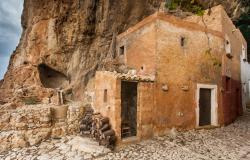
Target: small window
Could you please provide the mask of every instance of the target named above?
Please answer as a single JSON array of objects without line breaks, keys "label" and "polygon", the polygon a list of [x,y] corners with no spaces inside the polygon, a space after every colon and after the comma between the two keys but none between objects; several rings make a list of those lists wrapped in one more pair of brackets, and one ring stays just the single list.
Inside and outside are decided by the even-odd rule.
[{"label": "small window", "polygon": [[125,48],[123,47],[125,46],[121,46],[119,50],[119,55],[124,55]]},{"label": "small window", "polygon": [[106,104],[107,100],[107,89],[105,89],[104,92],[104,101]]},{"label": "small window", "polygon": [[230,41],[228,36],[226,34],[225,41],[225,47],[226,53],[227,55],[231,55],[231,46]]},{"label": "small window", "polygon": [[242,57],[245,62],[247,59],[247,55],[246,50],[243,44],[242,47]]},{"label": "small window", "polygon": [[185,43],[185,37],[181,37],[181,38],[180,42],[182,47],[184,47]]},{"label": "small window", "polygon": [[231,89],[231,78],[230,77],[226,77],[226,90],[228,93]]}]

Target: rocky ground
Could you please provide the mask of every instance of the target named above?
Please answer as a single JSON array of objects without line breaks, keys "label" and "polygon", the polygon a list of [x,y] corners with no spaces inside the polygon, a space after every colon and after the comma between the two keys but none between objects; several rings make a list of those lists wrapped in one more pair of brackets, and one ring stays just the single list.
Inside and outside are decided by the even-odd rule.
[{"label": "rocky ground", "polygon": [[250,111],[241,117],[234,123],[226,127],[208,130],[191,131],[183,133],[172,132],[170,136],[159,137],[136,144],[127,146],[116,151],[112,152],[102,146],[98,146],[98,144],[89,138],[84,138],[77,136],[70,136],[59,139],[55,139],[44,142],[40,145],[21,149],[16,149],[4,154],[0,155],[0,159],[11,160],[17,159],[28,160],[32,159],[43,160],[51,159],[56,160],[72,159],[76,160],[81,159],[97,159],[101,160],[116,159],[130,160],[142,159],[149,160],[147,159],[163,160],[167,159],[180,160],[224,160],[250,160]]}]

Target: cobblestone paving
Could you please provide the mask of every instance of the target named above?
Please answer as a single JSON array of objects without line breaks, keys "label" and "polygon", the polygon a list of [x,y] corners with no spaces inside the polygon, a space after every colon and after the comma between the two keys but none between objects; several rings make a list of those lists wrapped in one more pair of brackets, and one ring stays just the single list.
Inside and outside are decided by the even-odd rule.
[{"label": "cobblestone paving", "polygon": [[164,160],[218,160],[250,160],[250,111],[243,116],[239,118],[236,122],[226,127],[219,128],[210,130],[193,130],[188,132],[172,134],[168,136],[160,137],[156,138],[152,140],[145,141],[138,144],[128,146],[114,153],[108,153],[106,156],[99,158],[100,160],[117,159],[131,160],[142,159],[149,160],[147,159]]},{"label": "cobblestone paving", "polygon": [[247,112],[244,116],[240,117],[236,122],[226,127],[208,130],[194,130],[183,133],[174,132],[170,135],[162,137],[159,137],[136,144],[127,146],[118,150],[119,151],[112,152],[103,147],[100,146],[95,142],[87,138],[76,137],[72,136],[65,137],[59,140],[54,139],[44,142],[40,145],[21,149],[16,149],[4,154],[0,155],[0,159],[10,160],[14,159],[27,160],[33,159],[36,160],[47,160],[51,159],[56,160],[72,159],[77,160],[86,159],[111,160],[115,159],[130,160],[149,160],[153,159],[158,160],[221,160],[250,160],[250,112]]}]

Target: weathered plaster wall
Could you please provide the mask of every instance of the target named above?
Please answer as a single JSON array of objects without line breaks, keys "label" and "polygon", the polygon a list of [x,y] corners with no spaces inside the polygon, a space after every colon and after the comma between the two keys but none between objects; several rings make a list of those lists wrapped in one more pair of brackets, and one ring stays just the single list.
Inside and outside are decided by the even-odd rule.
[{"label": "weathered plaster wall", "polygon": [[[108,72],[103,72],[97,71],[95,78],[95,99],[94,106],[95,112],[100,112],[104,116],[108,116],[113,129],[115,130],[118,139],[118,143],[122,142],[121,137],[121,80],[116,77],[114,73]],[[154,105],[154,83],[150,82],[139,82],[137,89],[137,135],[136,140],[151,138],[154,134],[153,130],[154,126],[154,112],[156,112]],[[108,97],[107,102],[104,102],[104,90],[107,89],[107,93]]]},{"label": "weathered plaster wall", "polygon": [[[103,72],[97,71],[95,77],[95,89],[94,108],[95,112],[99,112],[104,116],[105,116],[109,117],[110,121],[110,123],[118,136],[120,135],[121,131],[120,127],[121,121],[121,81],[117,80],[113,73],[112,74],[108,72]],[[107,90],[107,100],[105,103],[104,98],[104,90]]]},{"label": "weathered plaster wall", "polygon": [[[244,74],[241,70],[241,66],[240,64],[242,52],[242,47],[243,45],[246,49],[247,47],[246,42],[240,31],[235,27],[231,20],[227,15],[226,11],[221,10],[222,18],[222,28],[223,32],[229,39],[231,47],[231,52],[233,57],[230,59],[225,56],[223,57],[224,59],[224,71],[222,75],[224,80],[225,75],[231,77],[231,88],[229,92],[225,92],[225,79],[224,81],[223,79],[223,89],[224,87],[223,98],[222,102],[224,109],[224,124],[228,124],[235,120],[238,116],[242,114],[242,98],[241,73]],[[228,74],[229,71],[229,76]]]},{"label": "weathered plaster wall", "polygon": [[[244,45],[246,49],[247,48],[246,43],[241,33],[234,25],[229,17],[228,17],[226,12],[222,10],[221,12],[222,16],[222,25],[223,33],[229,37],[231,47],[231,51],[233,58],[231,59],[229,59],[225,57],[226,61],[230,61],[231,65],[229,68],[230,68],[231,76],[231,78],[235,80],[240,81],[240,73],[241,75],[240,68],[240,57],[242,53],[242,45]],[[225,75],[225,73],[222,74]],[[243,42],[244,40],[244,44]],[[225,67],[227,67],[226,65]]]},{"label": "weathered plaster wall", "polygon": [[[193,28],[181,27],[182,23],[174,22],[176,23],[170,23],[160,20],[159,19],[157,26],[158,26],[157,35],[157,73],[156,79],[157,83],[155,91],[156,95],[155,101],[159,111],[157,115],[158,119],[156,125],[160,125],[157,127],[162,134],[165,129],[173,127],[184,128],[194,128],[196,123],[195,111],[196,107],[195,99],[196,95],[196,87],[197,83],[206,84],[215,84],[220,86],[221,72],[221,57],[224,52],[223,48],[224,42],[222,37],[209,33],[202,32]],[[168,85],[168,91],[163,91],[161,87],[165,85]],[[184,46],[181,46],[181,38],[184,38]]]},{"label": "weathered plaster wall", "polygon": [[141,139],[146,139],[150,138],[154,135],[155,135],[154,131],[155,123],[156,112],[158,111],[154,104],[155,103],[154,98],[155,97],[154,92],[154,83],[146,83],[140,82],[138,85],[138,121],[138,137]]},{"label": "weathered plaster wall", "polygon": [[[197,23],[210,29],[214,29],[214,30],[222,32],[226,38],[227,37],[230,42],[231,47],[232,59],[228,58],[224,53],[222,60],[222,80],[223,84],[222,89],[222,95],[223,103],[222,101],[223,109],[225,114],[223,115],[224,123],[228,124],[229,123],[236,119],[237,115],[242,112],[242,105],[244,106],[245,100],[248,96],[244,92],[240,92],[244,96],[241,101],[236,100],[238,90],[242,88],[240,82],[245,83],[246,80],[244,77],[247,77],[247,71],[245,72],[243,68],[248,67],[242,63],[242,71],[240,65],[241,61],[242,49],[242,44],[246,48],[247,45],[245,40],[241,33],[234,25],[231,20],[228,16],[226,12],[224,11],[222,6],[218,6],[213,8],[212,8],[210,16],[206,13],[203,17],[196,16],[192,16],[185,19],[185,20]],[[226,80],[225,82],[226,77],[231,77],[231,87],[230,92],[225,92]],[[243,77],[245,80],[239,80]],[[235,114],[236,110],[239,113]]]},{"label": "weathered plaster wall", "polygon": [[230,89],[226,91],[225,89],[226,87],[226,78],[224,75],[222,78],[223,88],[222,97],[223,115],[223,124],[227,125],[228,124],[232,123],[238,116],[242,114],[242,106],[241,99],[242,101],[241,94],[241,85],[240,81],[237,81],[233,79],[230,80]]},{"label": "weathered plaster wall", "polygon": [[154,75],[155,75],[155,62],[156,58],[155,53],[156,44],[155,29],[155,23],[150,23],[154,17],[151,16],[144,20],[138,25],[144,25],[139,28],[136,29],[139,29],[131,34],[127,33],[128,34],[118,36],[118,40],[117,53],[119,53],[119,48],[122,46],[126,47],[125,48],[125,52],[124,56],[120,56],[120,57],[126,65],[136,70],[139,74]]}]

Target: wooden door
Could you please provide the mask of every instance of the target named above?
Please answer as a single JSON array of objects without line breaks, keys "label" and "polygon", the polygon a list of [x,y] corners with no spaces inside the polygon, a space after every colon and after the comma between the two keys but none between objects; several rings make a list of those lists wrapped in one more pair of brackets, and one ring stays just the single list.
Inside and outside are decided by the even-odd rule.
[{"label": "wooden door", "polygon": [[135,136],[137,135],[137,83],[133,82],[130,82],[122,81],[121,88],[121,137],[123,138]]},{"label": "wooden door", "polygon": [[199,126],[211,125],[211,89],[209,89],[201,88],[200,90],[199,107]]}]

